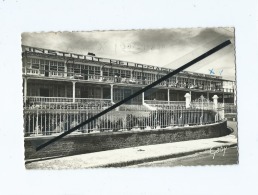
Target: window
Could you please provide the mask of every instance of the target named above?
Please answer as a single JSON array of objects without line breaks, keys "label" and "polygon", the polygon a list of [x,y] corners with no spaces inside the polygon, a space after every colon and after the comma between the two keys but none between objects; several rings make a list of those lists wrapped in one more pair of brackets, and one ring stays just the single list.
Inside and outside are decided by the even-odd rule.
[{"label": "window", "polygon": [[126,70],[126,78],[130,78],[131,76],[131,71]]},{"label": "window", "polygon": [[31,63],[32,59],[31,58],[27,58],[27,67],[30,68],[31,68]]},{"label": "window", "polygon": [[77,74],[81,74],[81,69],[80,65],[76,64],[78,65],[74,65],[74,73]]},{"label": "window", "polygon": [[64,72],[64,63],[62,62],[58,62],[58,71],[60,72]]},{"label": "window", "polygon": [[95,75],[100,75],[100,67],[95,67]]},{"label": "window", "polygon": [[39,69],[39,59],[32,59],[32,68],[35,69]]},{"label": "window", "polygon": [[89,73],[90,75],[94,75],[94,67],[93,66],[89,66]]},{"label": "window", "polygon": [[121,77],[124,78],[126,77],[126,71],[125,70],[121,70]]},{"label": "window", "polygon": [[57,62],[53,61],[50,61],[50,70],[53,71],[57,71]]},{"label": "window", "polygon": [[110,72],[108,68],[103,68],[103,76],[109,76],[109,72]]}]

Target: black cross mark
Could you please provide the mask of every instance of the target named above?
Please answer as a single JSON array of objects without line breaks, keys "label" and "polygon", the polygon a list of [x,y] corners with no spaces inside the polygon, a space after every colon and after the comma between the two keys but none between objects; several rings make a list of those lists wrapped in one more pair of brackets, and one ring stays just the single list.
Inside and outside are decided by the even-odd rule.
[{"label": "black cross mark", "polygon": [[228,40],[224,42],[211,49],[205,53],[196,58],[175,70],[171,72],[154,82],[148,85],[144,88],[138,91],[124,99],[108,108],[90,118],[76,126],[67,131],[48,141],[42,144],[36,148],[36,152],[42,149],[60,139],[71,133],[76,130],[85,125],[91,122],[105,114],[109,112],[128,101],[132,99],[146,91],[152,88],[162,82],[177,74],[196,63],[200,61],[218,51],[231,44],[230,40]]}]

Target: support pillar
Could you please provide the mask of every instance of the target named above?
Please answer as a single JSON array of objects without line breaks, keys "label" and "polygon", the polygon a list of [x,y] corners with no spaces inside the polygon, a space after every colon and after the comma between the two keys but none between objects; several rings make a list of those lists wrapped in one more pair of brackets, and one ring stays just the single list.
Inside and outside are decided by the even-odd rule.
[{"label": "support pillar", "polygon": [[64,77],[67,77],[67,62],[65,60],[64,65]]},{"label": "support pillar", "polygon": [[189,108],[190,107],[191,99],[191,95],[188,93],[186,93],[184,97],[185,97],[186,108]]},{"label": "support pillar", "polygon": [[75,103],[75,87],[76,81],[71,82],[73,83],[73,103]]},{"label": "support pillar", "polygon": [[207,98],[209,101],[209,92],[207,92]]},{"label": "support pillar", "polygon": [[100,79],[98,80],[102,81],[103,79],[103,68],[100,68]]}]

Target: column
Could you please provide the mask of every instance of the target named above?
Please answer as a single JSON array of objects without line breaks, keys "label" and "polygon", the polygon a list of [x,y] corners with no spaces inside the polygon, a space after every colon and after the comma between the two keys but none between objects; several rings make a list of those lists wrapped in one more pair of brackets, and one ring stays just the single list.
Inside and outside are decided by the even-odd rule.
[{"label": "column", "polygon": [[73,103],[75,103],[75,87],[76,81],[71,82],[73,83]]},{"label": "column", "polygon": [[64,77],[67,77],[67,62],[65,60],[64,65]]},{"label": "column", "polygon": [[190,107],[191,99],[191,95],[188,93],[186,93],[184,97],[185,97],[186,108],[189,108]]},{"label": "column", "polygon": [[101,67],[100,70],[100,79],[98,80],[102,81],[103,79],[103,67]]},{"label": "column", "polygon": [[207,92],[207,98],[209,101],[209,92]]},{"label": "column", "polygon": [[167,93],[168,101],[168,105],[170,102],[170,89],[167,89]]},{"label": "column", "polygon": [[27,79],[25,76],[24,81],[24,87],[23,89],[24,101],[26,107],[27,95]]},{"label": "column", "polygon": [[110,91],[111,97],[110,100],[111,98],[111,103],[113,103],[113,84],[110,84],[111,88],[111,93]]}]

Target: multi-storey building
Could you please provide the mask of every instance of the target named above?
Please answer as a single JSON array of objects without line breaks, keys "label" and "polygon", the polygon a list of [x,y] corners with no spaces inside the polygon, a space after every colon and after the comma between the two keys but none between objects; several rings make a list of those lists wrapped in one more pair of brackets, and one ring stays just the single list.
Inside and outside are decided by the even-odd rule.
[{"label": "multi-storey building", "polygon": [[[46,102],[78,102],[85,103],[89,100],[100,100],[115,103],[134,93],[136,91],[151,83],[165,75],[169,72],[174,70],[171,69],[125,61],[98,57],[91,53],[84,55],[51,50],[26,46],[22,46],[24,101],[24,105],[28,105]],[[152,100],[159,101],[184,101],[184,96],[187,92],[191,94],[193,100],[203,95],[210,100],[215,93],[219,98],[219,102],[230,103],[234,103],[234,92],[235,82],[223,79],[219,76],[184,71],[160,84],[144,94],[131,100],[126,104],[141,104]]]}]

